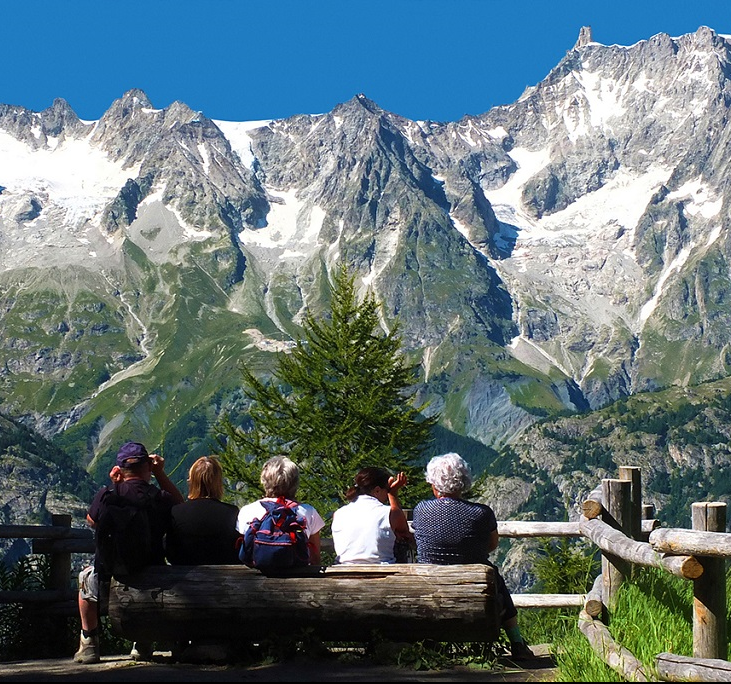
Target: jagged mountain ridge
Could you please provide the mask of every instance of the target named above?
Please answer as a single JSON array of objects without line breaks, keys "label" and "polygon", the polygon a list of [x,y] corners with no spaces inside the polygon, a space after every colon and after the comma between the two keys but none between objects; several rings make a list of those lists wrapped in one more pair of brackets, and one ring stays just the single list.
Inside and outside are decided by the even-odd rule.
[{"label": "jagged mountain ridge", "polygon": [[516,103],[453,122],[415,122],[385,111],[361,94],[325,114],[251,123],[213,121],[178,102],[158,111],[138,89],[125,93],[98,122],[81,122],[62,99],[41,113],[0,105],[0,288],[4,358],[0,386],[4,410],[29,418],[48,435],[76,431],[90,461],[130,435],[156,443],[195,407],[222,404],[221,390],[236,385],[235,363],[242,357],[266,371],[272,367],[272,354],[296,336],[303,309],[321,310],[327,270],[343,254],[384,304],[384,327],[399,319],[406,351],[425,366],[422,393],[443,416],[444,426],[490,445],[512,440],[541,413],[599,407],[624,395],[669,385],[700,382],[727,375],[728,313],[728,166],[729,40],[704,27],[678,39],[661,34],[629,47],[599,45],[583,38],[542,82],[527,90]]}]

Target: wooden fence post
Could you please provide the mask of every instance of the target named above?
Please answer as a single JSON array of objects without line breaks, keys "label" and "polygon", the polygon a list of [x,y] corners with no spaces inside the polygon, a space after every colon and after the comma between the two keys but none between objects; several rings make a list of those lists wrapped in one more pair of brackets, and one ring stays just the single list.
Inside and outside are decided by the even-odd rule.
[{"label": "wooden fence post", "polygon": [[[628,480],[616,479],[602,479],[602,492],[603,504],[605,511],[602,517],[603,521],[612,527],[623,532],[626,536],[631,536],[631,514],[632,510],[631,491],[632,482]],[[603,583],[602,596],[604,604],[609,610],[613,609],[618,589],[631,570],[631,564],[614,555],[603,552],[602,557],[602,571]],[[608,624],[609,615],[603,615],[605,624]]]},{"label": "wooden fence post", "polygon": [[[46,656],[57,657],[68,655],[69,650],[68,635],[69,626],[67,615],[49,612],[45,606],[36,606],[32,604],[28,606],[29,612],[33,613],[43,626],[38,629],[43,632],[48,649]],[[67,551],[50,552],[49,573],[49,585],[46,589],[59,591],[67,594],[71,586],[71,553]],[[71,529],[72,516],[65,514],[52,514],[51,526]]]},{"label": "wooden fence post", "polygon": [[643,510],[642,505],[641,476],[641,468],[633,466],[619,466],[619,479],[630,481],[631,485],[630,498],[630,531],[626,534],[636,541],[640,540],[642,532],[642,527],[641,523]]},{"label": "wooden fence post", "polygon": [[[703,574],[694,581],[693,622],[693,657],[728,660],[728,651],[726,621],[726,603],[725,558],[716,558],[699,555],[698,559],[703,567]],[[722,502],[701,502],[692,504],[692,530],[711,532],[726,532],[726,504]]]},{"label": "wooden fence post", "polygon": [[642,504],[642,519],[647,520],[654,519],[656,511],[655,510],[655,505],[651,503],[647,504]]}]

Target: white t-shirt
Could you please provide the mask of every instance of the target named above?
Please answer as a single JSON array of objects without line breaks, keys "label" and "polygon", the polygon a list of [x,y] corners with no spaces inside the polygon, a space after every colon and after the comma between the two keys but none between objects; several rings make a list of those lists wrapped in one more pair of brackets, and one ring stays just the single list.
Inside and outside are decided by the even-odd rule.
[{"label": "white t-shirt", "polygon": [[395,563],[394,548],[396,537],[390,525],[390,506],[382,504],[378,499],[370,495],[360,494],[356,500],[339,509],[333,514],[332,533],[337,562],[345,564]]},{"label": "white t-shirt", "polygon": [[[236,528],[242,535],[248,528],[250,523],[256,518],[260,518],[266,513],[266,509],[261,503],[262,500],[267,501],[276,501],[277,498],[267,498],[245,505],[240,509],[237,520]],[[303,516],[306,521],[306,532],[308,537],[320,531],[325,525],[324,521],[314,507],[308,504],[298,503],[296,510],[297,514]]]}]

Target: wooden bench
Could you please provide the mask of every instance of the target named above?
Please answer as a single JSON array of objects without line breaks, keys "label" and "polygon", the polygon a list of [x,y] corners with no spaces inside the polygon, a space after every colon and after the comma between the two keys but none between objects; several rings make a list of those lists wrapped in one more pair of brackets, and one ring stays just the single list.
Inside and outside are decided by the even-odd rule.
[{"label": "wooden bench", "polygon": [[394,641],[413,642],[429,639],[442,641],[483,642],[497,641],[500,631],[494,569],[484,565],[455,565],[396,564],[301,568],[296,575],[280,576],[267,575],[244,566],[168,566],[152,567],[123,581],[112,580],[108,611],[112,628],[116,634],[132,641],[170,641],[201,638],[217,638],[248,641],[265,639],[269,631],[278,635],[296,636],[307,631],[325,641],[364,642],[378,637]]}]

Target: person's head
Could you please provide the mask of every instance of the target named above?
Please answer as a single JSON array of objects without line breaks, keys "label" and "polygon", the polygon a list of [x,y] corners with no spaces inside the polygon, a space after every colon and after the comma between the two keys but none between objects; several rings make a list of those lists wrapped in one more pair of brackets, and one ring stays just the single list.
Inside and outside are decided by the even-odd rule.
[{"label": "person's head", "polygon": [[299,470],[296,464],[288,458],[284,456],[276,456],[269,459],[262,468],[260,479],[266,497],[275,498],[283,497],[291,499],[295,498],[299,483]]},{"label": "person's head", "polygon": [[389,485],[390,473],[386,470],[382,468],[372,467],[368,467],[360,470],[355,477],[353,485],[346,492],[345,496],[348,501],[354,501],[361,494],[376,496],[380,500],[387,497]]},{"label": "person's head", "polygon": [[471,470],[467,462],[456,453],[452,452],[432,458],[426,466],[426,481],[431,484],[436,494],[444,496],[459,497],[470,489],[472,482]]},{"label": "person's head", "polygon": [[116,459],[116,465],[121,469],[122,479],[143,479],[149,481],[152,475],[151,466],[151,461],[147,450],[145,446],[138,442],[127,442],[119,449]]},{"label": "person's head", "polygon": [[210,456],[203,456],[193,463],[189,470],[188,481],[188,499],[194,499],[205,498],[222,500],[224,489],[222,468],[217,458]]}]

